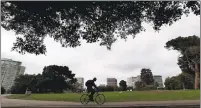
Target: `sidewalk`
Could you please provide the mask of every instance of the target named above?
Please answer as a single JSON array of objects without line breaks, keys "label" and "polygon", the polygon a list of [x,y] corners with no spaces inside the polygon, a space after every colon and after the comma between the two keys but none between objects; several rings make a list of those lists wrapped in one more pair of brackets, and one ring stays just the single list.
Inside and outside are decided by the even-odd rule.
[{"label": "sidewalk", "polygon": [[94,103],[90,103],[87,105],[82,105],[81,103],[71,102],[52,101],[43,101],[27,100],[9,99],[6,98],[1,96],[1,107],[6,108],[63,108],[76,107],[80,108],[82,107],[89,108],[89,107],[93,108],[97,107],[106,108],[143,108],[147,107],[146,108],[150,107],[153,108],[157,107],[156,108],[166,107],[171,108],[176,108],[180,107],[185,108],[199,108],[200,106],[200,100],[190,100],[172,101],[144,101],[126,102],[107,102],[103,105],[97,105]]}]

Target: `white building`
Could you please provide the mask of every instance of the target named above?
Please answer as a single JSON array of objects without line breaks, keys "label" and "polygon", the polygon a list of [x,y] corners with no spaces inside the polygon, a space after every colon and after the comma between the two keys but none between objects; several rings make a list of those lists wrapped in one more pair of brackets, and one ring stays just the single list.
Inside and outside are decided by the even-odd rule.
[{"label": "white building", "polygon": [[6,91],[10,89],[14,84],[14,83],[15,77],[16,79],[19,75],[23,75],[25,71],[25,67],[20,65],[22,64],[22,62],[16,61],[14,61],[11,59],[2,58],[1,61],[1,86],[3,86],[6,90]]},{"label": "white building", "polygon": [[131,77],[127,78],[127,85],[128,87],[132,87],[135,88],[135,83],[138,81],[140,81],[140,76],[139,75],[136,77]]},{"label": "white building", "polygon": [[136,80],[139,81],[141,81],[141,75],[138,75]]},{"label": "white building", "polygon": [[76,78],[78,83],[78,88],[80,89],[84,89],[84,78],[82,77],[78,77]]},{"label": "white building", "polygon": [[[135,84],[137,81],[141,81],[140,75],[136,76],[138,77],[131,77],[127,78],[127,84],[130,88],[131,87],[135,88]],[[158,87],[161,88],[163,88],[163,85],[162,76],[158,75],[153,75],[154,82],[157,82],[158,83]]]},{"label": "white building", "polygon": [[163,85],[162,76],[158,75],[154,75],[153,78],[155,83],[156,81],[158,84],[159,89],[160,88],[163,88]]},{"label": "white building", "polygon": [[127,86],[129,87],[133,87],[134,85],[134,79],[135,81],[136,77],[130,77],[128,78],[127,79]]}]

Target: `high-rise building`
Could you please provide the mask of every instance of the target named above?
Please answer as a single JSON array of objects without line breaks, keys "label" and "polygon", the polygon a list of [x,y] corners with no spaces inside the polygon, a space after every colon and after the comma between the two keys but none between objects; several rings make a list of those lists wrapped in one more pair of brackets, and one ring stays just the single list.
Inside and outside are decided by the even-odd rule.
[{"label": "high-rise building", "polygon": [[22,64],[22,62],[16,61],[14,61],[11,59],[2,58],[1,61],[1,86],[3,86],[6,90],[6,91],[10,89],[14,84],[15,79],[20,75],[23,75],[25,71],[25,67],[20,65]]},{"label": "high-rise building", "polygon": [[154,75],[153,78],[155,83],[156,81],[158,84],[159,89],[160,88],[163,88],[163,85],[162,76],[158,75]]},{"label": "high-rise building", "polygon": [[84,87],[84,78],[82,77],[77,77],[76,80],[77,78],[78,85],[78,89],[83,89]]},{"label": "high-rise building", "polygon": [[107,78],[107,86],[116,87],[117,87],[117,79],[115,78]]}]

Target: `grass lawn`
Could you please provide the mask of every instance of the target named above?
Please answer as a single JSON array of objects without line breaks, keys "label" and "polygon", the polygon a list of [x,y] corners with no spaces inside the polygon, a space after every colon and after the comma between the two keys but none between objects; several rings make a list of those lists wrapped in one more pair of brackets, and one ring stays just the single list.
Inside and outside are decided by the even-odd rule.
[{"label": "grass lawn", "polygon": [[[200,90],[185,90],[169,91],[164,90],[160,91],[141,91],[121,92],[123,93],[117,92],[104,92],[103,94],[105,95],[107,103],[108,102],[115,102],[134,101],[157,101],[176,100],[200,100]],[[25,94],[20,94],[12,95],[8,96],[8,98],[15,99],[20,99],[37,100],[56,101],[64,101],[75,102],[79,102],[80,96],[83,94],[73,93],[64,93],[62,94],[33,94],[29,96],[23,95]]]}]

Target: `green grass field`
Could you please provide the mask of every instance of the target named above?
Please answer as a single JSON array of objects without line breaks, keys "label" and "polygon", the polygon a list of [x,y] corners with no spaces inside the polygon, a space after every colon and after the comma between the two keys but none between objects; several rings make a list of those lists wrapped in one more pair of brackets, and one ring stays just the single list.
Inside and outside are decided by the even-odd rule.
[{"label": "green grass field", "polygon": [[[177,100],[200,100],[200,90],[188,90],[168,91],[162,90],[164,91],[141,91],[125,92],[119,93],[121,92],[104,92],[103,94],[105,95],[107,103],[108,102],[115,102],[134,101],[158,101]],[[20,94],[12,95],[8,96],[8,98],[15,99],[20,99],[37,100],[56,101],[64,101],[75,102],[79,102],[80,96],[83,94],[73,93],[64,93],[62,94],[33,94],[29,96],[23,95],[25,94]]]}]

